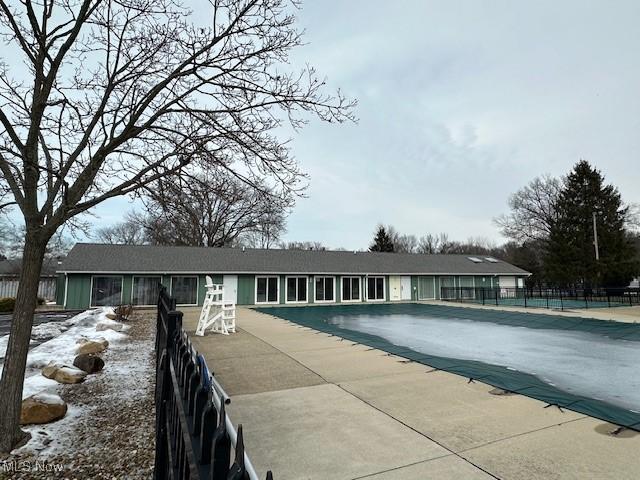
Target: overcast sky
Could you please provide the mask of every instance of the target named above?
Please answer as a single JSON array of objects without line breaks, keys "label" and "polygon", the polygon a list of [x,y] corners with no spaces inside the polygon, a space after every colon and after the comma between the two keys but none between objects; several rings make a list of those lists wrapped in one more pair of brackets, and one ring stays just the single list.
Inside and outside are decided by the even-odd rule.
[{"label": "overcast sky", "polygon": [[[507,196],[540,174],[563,175],[582,157],[602,170],[608,181],[618,186],[626,202],[640,202],[640,94],[640,1],[593,2],[457,1],[306,1],[298,15],[309,44],[293,53],[293,63],[314,65],[330,84],[359,100],[357,125],[329,125],[314,121],[293,138],[293,153],[310,177],[309,197],[299,200],[288,221],[287,240],[318,240],[330,247],[366,248],[378,223],[392,224],[403,233],[447,232],[453,240],[482,236],[498,241],[502,240],[491,219],[506,210]],[[105,224],[119,219],[126,200],[106,204],[97,211]]]}]

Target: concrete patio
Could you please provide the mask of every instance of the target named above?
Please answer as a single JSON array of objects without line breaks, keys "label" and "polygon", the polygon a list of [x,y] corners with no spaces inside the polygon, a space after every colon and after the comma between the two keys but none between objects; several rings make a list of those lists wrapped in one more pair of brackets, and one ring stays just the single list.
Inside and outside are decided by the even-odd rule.
[{"label": "concrete patio", "polygon": [[[228,410],[233,422],[244,424],[246,445],[252,461],[261,475],[271,468],[276,479],[479,479],[495,478],[508,479],[636,479],[640,471],[640,434],[626,430],[617,436],[608,435],[616,426],[583,415],[558,409],[520,395],[502,396],[490,395],[490,386],[413,363],[402,363],[400,358],[312,330],[250,309],[240,308],[238,312],[238,334],[227,336],[208,334],[204,337],[193,336],[199,309],[185,309],[184,324],[194,343],[233,400]],[[620,313],[626,322],[635,316],[625,311]],[[616,312],[607,312],[607,317],[615,317]]]}]

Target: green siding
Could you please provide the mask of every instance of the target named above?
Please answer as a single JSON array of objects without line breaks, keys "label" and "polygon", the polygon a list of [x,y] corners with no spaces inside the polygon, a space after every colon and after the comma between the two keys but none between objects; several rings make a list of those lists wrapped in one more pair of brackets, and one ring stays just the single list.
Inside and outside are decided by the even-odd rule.
[{"label": "green siding", "polygon": [[133,275],[123,275],[122,294],[122,303],[127,304],[131,303],[132,285],[132,279]]},{"label": "green siding", "polygon": [[253,305],[255,301],[255,275],[238,275],[238,286],[237,299],[238,305]]},{"label": "green siding", "polygon": [[[487,287],[499,287],[499,277],[491,275],[458,276],[425,276],[413,275],[411,278],[412,300],[426,300],[432,298],[435,286],[435,298],[440,299],[440,286]],[[92,274],[67,274],[66,308],[73,309],[89,309],[91,281]],[[255,297],[255,275],[238,275],[238,305],[254,305]],[[122,275],[123,280],[122,291],[122,302],[127,303],[131,302],[133,274]],[[62,306],[65,296],[65,274],[58,274],[57,281],[56,301]],[[198,274],[198,305],[202,305],[206,294],[206,274]],[[343,276],[334,275],[335,293],[334,303],[341,303],[341,297]],[[279,304],[286,304],[286,274],[278,275],[280,288]],[[315,276],[308,274],[308,303],[313,305],[315,294]],[[364,301],[367,288],[366,276],[361,274],[361,301]],[[385,300],[390,301],[390,291],[389,276],[385,274]],[[223,274],[209,274],[215,284],[223,284]],[[170,289],[170,274],[161,275],[163,285]],[[103,275],[107,276],[121,276],[119,275]]]},{"label": "green siding", "polygon": [[308,294],[308,303],[315,303],[315,283],[314,276],[310,275],[309,277]]},{"label": "green siding", "polygon": [[389,276],[384,276],[385,280],[385,301],[390,301],[390,291],[389,280]]},{"label": "green siding", "polygon": [[65,287],[66,279],[64,274],[57,274],[56,283],[56,305],[64,305]]},{"label": "green siding", "polygon": [[68,274],[68,283],[67,302],[64,308],[73,309],[85,309],[89,308],[90,296],[91,275],[85,274]]},{"label": "green siding", "polygon": [[284,275],[280,275],[279,278],[279,302],[280,304],[284,304],[286,299],[286,276]]}]

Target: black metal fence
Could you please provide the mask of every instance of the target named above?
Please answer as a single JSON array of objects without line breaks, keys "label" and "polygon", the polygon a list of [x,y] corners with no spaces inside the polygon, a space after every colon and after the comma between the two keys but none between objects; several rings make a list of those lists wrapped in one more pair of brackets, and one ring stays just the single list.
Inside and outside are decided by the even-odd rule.
[{"label": "black metal fence", "polygon": [[[235,430],[225,412],[225,406],[230,400],[210,373],[203,357],[195,351],[182,327],[182,312],[175,311],[175,300],[169,297],[165,288],[161,287],[158,302],[156,348],[156,441],[154,479],[257,480],[257,476],[244,450],[242,424]],[[267,472],[266,479],[273,479],[271,472]]]},{"label": "black metal fence", "polygon": [[538,308],[560,309],[558,310],[573,309],[604,308],[640,305],[640,288],[580,289],[542,288],[535,289],[507,287],[441,287],[441,300],[488,305],[501,305]]}]

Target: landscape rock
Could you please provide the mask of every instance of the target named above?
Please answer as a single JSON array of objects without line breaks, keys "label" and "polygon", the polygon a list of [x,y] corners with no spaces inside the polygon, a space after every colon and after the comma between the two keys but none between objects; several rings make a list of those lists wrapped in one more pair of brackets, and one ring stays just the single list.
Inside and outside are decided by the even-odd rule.
[{"label": "landscape rock", "polygon": [[67,405],[59,396],[51,394],[39,393],[23,400],[22,404],[20,422],[21,425],[50,423],[63,417],[67,411]]},{"label": "landscape rock", "polygon": [[104,361],[99,357],[93,354],[79,354],[74,360],[73,365],[86,373],[91,374],[98,372],[102,370],[104,366]]},{"label": "landscape rock", "polygon": [[124,326],[123,324],[116,322],[100,322],[95,327],[96,331],[102,331],[109,330],[109,329],[117,332],[121,332],[123,330]]},{"label": "landscape rock", "polygon": [[105,317],[111,320],[116,320],[118,318],[116,314],[114,313],[109,313],[105,314]]},{"label": "landscape rock", "polygon": [[76,350],[78,354],[86,354],[99,353],[103,351],[108,347],[109,343],[106,339],[102,338],[90,340],[85,338],[82,338],[78,340],[79,345]]},{"label": "landscape rock", "polygon": [[53,379],[56,371],[60,368],[60,365],[56,365],[52,363],[50,363],[42,369],[42,375],[46,377],[46,378]]},{"label": "landscape rock", "polygon": [[65,365],[55,364],[50,364],[42,369],[42,375],[46,377],[54,380],[59,383],[70,384],[75,384],[84,381],[87,373],[83,370]]},{"label": "landscape rock", "polygon": [[87,375],[87,373],[75,367],[63,366],[55,372],[53,379],[60,383],[71,384],[79,383],[83,381]]}]

